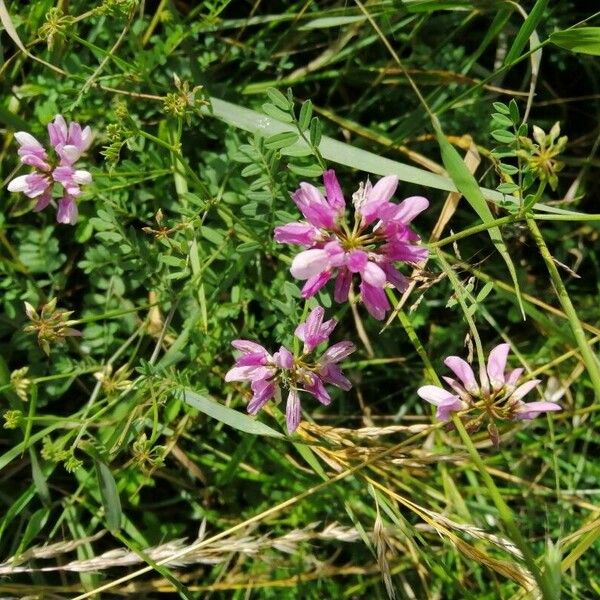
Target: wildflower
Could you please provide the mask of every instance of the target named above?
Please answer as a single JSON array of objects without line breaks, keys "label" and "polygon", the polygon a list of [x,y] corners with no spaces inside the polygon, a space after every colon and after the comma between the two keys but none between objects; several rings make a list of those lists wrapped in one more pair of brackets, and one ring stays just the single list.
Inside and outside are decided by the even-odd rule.
[{"label": "wildflower", "polygon": [[23,328],[26,333],[37,333],[38,343],[44,352],[49,356],[50,350],[50,343],[63,340],[65,337],[74,336],[80,336],[81,332],[70,327],[77,322],[68,318],[72,315],[72,311],[67,311],[56,308],[56,299],[55,297],[41,307],[39,314],[30,303],[25,302],[25,311],[27,316],[31,323]]},{"label": "wildflower", "polygon": [[567,136],[560,136],[560,125],[557,121],[553,126],[547,135],[540,127],[533,125],[533,140],[525,136],[520,136],[519,139],[521,146],[517,153],[527,164],[531,172],[541,181],[548,183],[552,190],[556,190],[558,183],[558,174],[564,167],[564,163],[558,160],[558,156],[564,151],[568,140]]},{"label": "wildflower", "polygon": [[447,357],[443,363],[454,372],[456,378],[442,377],[452,391],[437,386],[427,385],[418,389],[417,394],[423,399],[437,406],[436,417],[441,420],[450,420],[452,412],[463,410],[473,407],[481,407],[484,412],[476,421],[482,420],[486,415],[494,418],[516,420],[530,420],[545,412],[562,410],[559,404],[547,401],[523,402],[524,396],[536,387],[541,380],[533,379],[518,385],[524,369],[518,368],[506,372],[506,363],[510,348],[509,344],[500,344],[491,351],[485,368],[480,368],[480,382],[478,383],[471,367],[466,361],[456,356]]},{"label": "wildflower", "polygon": [[17,396],[24,402],[28,402],[28,395],[32,382],[27,376],[30,368],[26,366],[13,371],[10,375],[10,383]]},{"label": "wildflower", "polygon": [[307,281],[302,290],[303,298],[312,297],[335,276],[334,299],[339,303],[347,301],[355,273],[360,279],[361,298],[371,316],[381,321],[390,307],[385,291],[385,286],[390,285],[403,292],[407,286],[406,278],[395,268],[397,262],[416,263],[427,258],[427,249],[418,245],[420,238],[409,226],[410,222],[429,205],[428,200],[418,196],[407,198],[399,204],[390,202],[398,184],[396,176],[383,177],[373,186],[368,182],[353,195],[354,221],[351,227],[346,218],[346,203],[334,170],[328,170],[323,173],[325,196],[313,185],[303,182],[292,198],[306,220],[276,227],[274,234],[276,242],[302,246],[306,248],[294,257],[290,271],[295,278]]},{"label": "wildflower", "polygon": [[91,183],[92,177],[88,171],[75,169],[74,165],[91,144],[92,134],[90,127],[83,128],[77,123],[73,122],[68,125],[60,114],[48,126],[49,139],[56,155],[55,159],[51,160],[42,144],[33,136],[25,132],[16,132],[15,137],[19,145],[18,155],[22,164],[34,167],[34,171],[26,175],[18,176],[8,183],[7,189],[12,192],[22,192],[28,197],[37,200],[33,210],[38,212],[44,209],[52,200],[52,194],[55,183],[62,187],[63,195],[57,206],[57,222],[71,224],[76,222],[78,214],[76,198],[81,192],[81,186]]},{"label": "wildflower", "polygon": [[284,346],[272,355],[261,345],[248,340],[239,339],[232,342],[232,346],[241,352],[233,368],[229,370],[225,376],[225,381],[250,381],[253,396],[247,407],[249,414],[255,414],[271,399],[281,400],[281,387],[288,390],[286,413],[287,428],[290,433],[296,431],[301,419],[300,392],[308,392],[324,405],[331,403],[331,398],[324,385],[328,383],[346,391],[351,388],[351,383],[344,375],[338,363],[355,351],[355,345],[348,341],[339,342],[329,347],[317,359],[308,357],[318,345],[327,341],[337,323],[334,319],[323,322],[324,310],[321,306],[312,310],[307,319],[296,328],[295,335],[304,343],[303,352],[297,357]]}]

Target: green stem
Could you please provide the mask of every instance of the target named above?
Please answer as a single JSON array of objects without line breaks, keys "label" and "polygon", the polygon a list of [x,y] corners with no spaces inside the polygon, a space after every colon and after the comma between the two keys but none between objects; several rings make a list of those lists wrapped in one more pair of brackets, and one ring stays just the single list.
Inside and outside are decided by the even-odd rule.
[{"label": "green stem", "polygon": [[566,288],[561,278],[554,260],[534,219],[527,217],[527,223],[533,238],[547,267],[552,281],[556,290],[559,301],[570,325],[592,383],[597,398],[600,398],[600,367],[588,341],[586,337],[580,320],[570,298]]},{"label": "green stem", "polygon": [[524,218],[517,215],[509,215],[486,223],[482,223],[446,237],[440,240],[428,243],[428,248],[437,248],[470,236],[474,234],[523,219]]},{"label": "green stem", "polygon": [[528,543],[521,533],[513,517],[513,513],[502,497],[492,478],[489,474],[482,459],[458,416],[453,414],[453,422],[469,454],[472,461],[478,469],[503,522],[512,540],[518,547],[528,568],[538,584],[544,600],[553,600],[558,598],[559,590],[552,590],[545,579],[536,562],[535,557]]}]

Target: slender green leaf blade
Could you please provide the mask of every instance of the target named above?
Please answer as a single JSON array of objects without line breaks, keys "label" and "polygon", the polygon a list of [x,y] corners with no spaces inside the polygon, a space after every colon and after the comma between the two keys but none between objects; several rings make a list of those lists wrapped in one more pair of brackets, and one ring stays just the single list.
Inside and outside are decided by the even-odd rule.
[{"label": "slender green leaf blade", "polygon": [[[457,191],[454,182],[449,178],[381,156],[363,149],[323,136],[318,145],[320,152],[326,160],[372,174],[384,176],[393,174],[403,181],[445,191]],[[214,97],[210,97],[212,110],[205,108],[201,110],[206,116],[213,117],[240,129],[265,136],[285,131],[296,131],[295,127],[259,112]],[[499,204],[516,203],[516,199],[493,190],[481,188],[481,193],[486,200]],[[537,211],[568,215],[576,214],[572,211],[537,203],[535,207]]]},{"label": "slender green leaf blade", "polygon": [[[441,151],[443,163],[458,189],[478,215],[484,224],[489,224],[495,220],[475,179],[468,169],[458,153],[448,140],[438,124],[434,123],[437,138]],[[525,317],[516,271],[509,252],[504,243],[498,227],[493,227],[488,230],[490,237],[506,264],[514,284],[521,312]]]},{"label": "slender green leaf blade", "polygon": [[549,0],[538,0],[525,20],[515,38],[511,47],[505,57],[504,65],[510,64],[518,58],[529,39],[545,13]]},{"label": "slender green leaf blade", "polygon": [[280,438],[284,437],[282,433],[278,432],[265,424],[249,416],[221,404],[211,399],[205,394],[199,394],[190,390],[184,390],[183,395],[186,403],[203,413],[237,430],[256,435],[261,435]]},{"label": "slender green leaf blade", "polygon": [[600,56],[600,27],[581,27],[557,32],[550,35],[550,41],[554,44],[560,47],[573,52]]},{"label": "slender green leaf blade", "polygon": [[122,515],[121,504],[116,483],[109,467],[104,462],[95,459],[94,461],[97,475],[101,498],[105,511],[107,527],[111,530],[117,530],[120,528]]}]

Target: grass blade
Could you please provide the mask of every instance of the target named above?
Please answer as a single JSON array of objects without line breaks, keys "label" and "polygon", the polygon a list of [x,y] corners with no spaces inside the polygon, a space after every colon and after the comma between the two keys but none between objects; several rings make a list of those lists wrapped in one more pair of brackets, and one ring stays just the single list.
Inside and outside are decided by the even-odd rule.
[{"label": "grass blade", "polygon": [[[455,149],[449,142],[438,123],[434,123],[438,142],[441,151],[443,163],[458,189],[485,224],[493,222],[494,218],[476,181]],[[491,239],[507,266],[515,288],[519,305],[523,318],[525,318],[525,313],[522,301],[519,284],[515,268],[507,248],[503,241],[500,231],[498,227],[491,227],[488,231]]]},{"label": "grass blade", "polygon": [[118,491],[115,480],[109,467],[104,462],[94,459],[97,474],[100,493],[105,511],[107,527],[111,530],[116,531],[120,528],[122,515],[121,504]]},{"label": "grass blade", "polygon": [[205,394],[199,394],[190,390],[184,390],[183,396],[186,403],[203,413],[237,430],[256,435],[261,435],[280,438],[285,437],[281,433],[255,419],[221,404],[211,399]]},{"label": "grass blade", "polygon": [[517,59],[537,26],[544,15],[548,4],[548,0],[538,0],[525,20],[515,38],[512,45],[505,58],[504,65],[509,65]]},{"label": "grass blade", "polygon": [[[458,191],[454,182],[450,179],[373,153],[336,140],[324,135],[319,145],[319,151],[326,160],[365,172],[383,176],[394,174],[402,181],[435,189],[452,192]],[[259,133],[265,137],[283,132],[296,131],[294,126],[278,121],[259,112],[213,97],[211,101],[212,110],[206,108],[201,110],[205,115],[214,117],[234,127],[253,133]],[[492,190],[477,187],[481,196],[491,202],[504,205],[517,202],[514,197]],[[576,214],[571,211],[541,204],[535,204],[536,211],[569,215]],[[300,139],[299,145],[305,143]]]}]

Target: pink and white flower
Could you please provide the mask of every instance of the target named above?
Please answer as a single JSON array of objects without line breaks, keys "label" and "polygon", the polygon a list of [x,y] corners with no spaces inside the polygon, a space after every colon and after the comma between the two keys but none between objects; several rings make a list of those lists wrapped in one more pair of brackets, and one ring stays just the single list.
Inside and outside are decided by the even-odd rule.
[{"label": "pink and white flower", "polygon": [[81,186],[90,184],[93,176],[87,171],[74,168],[74,164],[89,147],[92,141],[92,133],[90,127],[83,128],[77,123],[73,122],[68,125],[60,114],[48,126],[50,142],[56,154],[57,159],[51,160],[42,144],[34,137],[26,132],[15,132],[15,138],[19,145],[18,156],[22,164],[34,167],[34,171],[26,175],[19,176],[10,181],[7,187],[8,191],[24,193],[27,197],[38,199],[33,211],[42,211],[52,200],[52,193],[55,182],[61,186],[63,194],[57,205],[57,223],[75,224],[78,213],[75,198],[81,194]]},{"label": "pink and white flower", "polygon": [[542,413],[562,410],[561,406],[553,402],[539,401],[527,403],[523,402],[523,397],[541,383],[537,378],[518,384],[524,369],[520,368],[505,370],[510,347],[507,343],[496,346],[490,353],[487,363],[480,368],[480,377],[478,382],[471,366],[459,356],[448,356],[443,363],[454,373],[455,378],[443,376],[451,391],[432,385],[421,386],[416,393],[423,399],[437,407],[436,418],[445,421],[451,419],[451,413],[482,405],[488,414],[498,418],[516,420],[530,420]]},{"label": "pink and white flower", "polygon": [[388,284],[403,292],[407,286],[406,278],[395,268],[397,262],[417,263],[427,258],[428,250],[419,245],[420,238],[409,226],[410,222],[429,205],[428,200],[418,196],[407,198],[399,204],[391,202],[399,181],[396,176],[383,177],[373,186],[368,182],[353,195],[354,216],[352,226],[346,219],[346,203],[334,170],[328,170],[323,173],[325,195],[309,183],[303,182],[291,197],[306,220],[275,227],[274,237],[277,242],[302,246],[306,249],[297,254],[293,260],[290,271],[295,278],[306,281],[302,291],[304,299],[313,296],[334,277],[334,299],[339,303],[347,301],[355,274],[359,278],[361,299],[372,316],[381,321],[390,307],[385,290]]},{"label": "pink and white flower", "polygon": [[324,311],[320,306],[311,311],[307,319],[296,328],[295,335],[305,344],[302,354],[296,356],[284,346],[272,355],[261,345],[248,340],[239,339],[232,342],[232,346],[241,352],[232,368],[225,375],[225,382],[239,381],[250,382],[253,395],[246,409],[251,414],[255,414],[271,399],[281,400],[282,388],[288,390],[286,409],[287,430],[291,433],[296,430],[301,420],[300,392],[307,392],[323,404],[328,405],[332,400],[324,385],[328,383],[347,391],[351,388],[351,383],[343,374],[338,364],[355,350],[355,345],[348,341],[340,342],[325,350],[316,360],[309,357],[318,345],[327,341],[337,323],[334,319],[323,321]]}]

